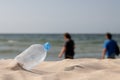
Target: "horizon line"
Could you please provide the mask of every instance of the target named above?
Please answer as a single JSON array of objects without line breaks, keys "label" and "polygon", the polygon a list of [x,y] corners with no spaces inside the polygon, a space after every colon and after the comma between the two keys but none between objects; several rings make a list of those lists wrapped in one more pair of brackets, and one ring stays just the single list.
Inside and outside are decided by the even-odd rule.
[{"label": "horizon line", "polygon": [[[30,32],[32,33],[0,33],[1,34],[63,34],[67,32],[61,33],[34,33]],[[108,32],[104,33],[73,33],[69,32],[67,33],[74,34],[106,34]],[[113,34],[120,34],[120,33],[110,33]]]}]

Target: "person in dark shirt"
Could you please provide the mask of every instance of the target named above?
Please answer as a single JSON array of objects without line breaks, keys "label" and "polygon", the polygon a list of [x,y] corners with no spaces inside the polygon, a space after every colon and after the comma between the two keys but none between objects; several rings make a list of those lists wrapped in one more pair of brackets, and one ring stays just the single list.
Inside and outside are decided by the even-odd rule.
[{"label": "person in dark shirt", "polygon": [[74,50],[75,46],[74,42],[71,38],[71,35],[69,33],[65,33],[64,36],[65,43],[62,49],[61,50],[60,54],[58,56],[60,59],[63,55],[64,54],[66,55],[64,56],[66,60],[67,59],[74,59],[74,54],[75,54]]}]

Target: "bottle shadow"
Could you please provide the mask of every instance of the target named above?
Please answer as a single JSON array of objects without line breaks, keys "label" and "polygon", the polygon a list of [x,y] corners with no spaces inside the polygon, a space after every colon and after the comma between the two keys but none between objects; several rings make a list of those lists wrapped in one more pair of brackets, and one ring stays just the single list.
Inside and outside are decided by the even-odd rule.
[{"label": "bottle shadow", "polygon": [[35,69],[29,70],[24,69],[25,71],[36,74],[43,75],[50,74],[54,72],[47,72]]}]

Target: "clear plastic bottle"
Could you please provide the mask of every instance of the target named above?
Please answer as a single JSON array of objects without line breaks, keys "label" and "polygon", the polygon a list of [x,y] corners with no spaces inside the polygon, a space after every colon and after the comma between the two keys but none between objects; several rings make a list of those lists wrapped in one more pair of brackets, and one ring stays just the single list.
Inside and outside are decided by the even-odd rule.
[{"label": "clear plastic bottle", "polygon": [[22,65],[23,68],[27,70],[30,70],[31,69],[38,64],[43,61],[44,61],[45,58],[47,54],[47,52],[50,48],[50,44],[48,42],[43,45],[39,44],[34,44],[32,45],[20,54],[19,55],[15,57],[15,60],[21,65]]}]

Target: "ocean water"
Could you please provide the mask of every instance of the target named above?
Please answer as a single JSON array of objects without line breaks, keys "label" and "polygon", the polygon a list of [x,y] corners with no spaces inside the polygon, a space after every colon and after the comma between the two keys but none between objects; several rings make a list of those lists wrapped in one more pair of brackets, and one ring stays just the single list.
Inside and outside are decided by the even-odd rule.
[{"label": "ocean water", "polygon": [[[58,58],[58,55],[63,45],[64,45],[63,34],[0,34],[0,59],[12,59],[18,55],[23,51],[29,47],[30,45],[35,44],[44,44],[46,42],[50,42],[50,43],[52,46],[50,50],[47,55],[47,56],[45,60],[47,61],[60,60],[64,58]],[[75,42],[75,51],[76,55],[75,53],[75,58],[100,58],[101,56],[102,49],[103,47],[103,43],[105,39],[104,34],[71,34],[72,38]],[[120,47],[120,34],[114,34],[113,37],[118,43]]]}]

